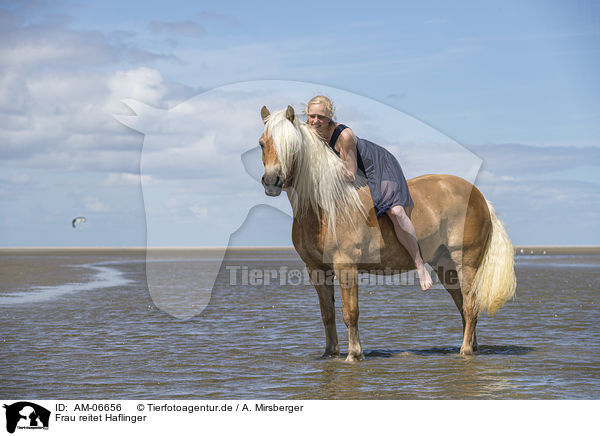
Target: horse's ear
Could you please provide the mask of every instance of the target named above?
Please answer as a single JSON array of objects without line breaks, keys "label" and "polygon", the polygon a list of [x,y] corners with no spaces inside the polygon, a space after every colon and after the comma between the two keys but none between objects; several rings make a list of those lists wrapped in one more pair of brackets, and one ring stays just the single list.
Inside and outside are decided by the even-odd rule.
[{"label": "horse's ear", "polygon": [[263,106],[261,110],[261,117],[264,123],[266,124],[267,120],[268,116],[269,118],[270,113],[266,106]]},{"label": "horse's ear", "polygon": [[286,117],[289,121],[293,123],[294,121],[295,116],[295,112],[292,106],[290,105],[288,105],[286,112]]}]

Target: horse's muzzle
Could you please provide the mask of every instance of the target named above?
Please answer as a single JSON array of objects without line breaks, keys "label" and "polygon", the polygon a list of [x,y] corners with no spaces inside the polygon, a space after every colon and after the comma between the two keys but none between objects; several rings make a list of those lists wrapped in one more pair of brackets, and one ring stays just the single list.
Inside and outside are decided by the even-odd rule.
[{"label": "horse's muzzle", "polygon": [[277,172],[268,172],[263,175],[261,181],[264,187],[266,195],[271,196],[279,196],[281,193],[283,185],[283,180]]}]

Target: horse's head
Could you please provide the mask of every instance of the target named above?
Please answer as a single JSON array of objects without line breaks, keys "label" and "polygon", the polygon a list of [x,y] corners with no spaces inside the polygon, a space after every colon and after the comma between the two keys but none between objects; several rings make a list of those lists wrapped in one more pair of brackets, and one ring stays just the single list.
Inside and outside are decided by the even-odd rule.
[{"label": "horse's head", "polygon": [[[265,129],[259,140],[262,151],[262,159],[265,169],[262,179],[262,183],[266,194],[270,196],[276,196],[280,195],[282,188],[289,184],[292,174],[290,166],[288,162],[282,161],[282,155],[281,144],[275,144],[274,134],[281,133],[282,127],[282,123],[291,123],[288,127],[293,127],[295,117],[294,110],[291,106],[288,106],[285,112],[285,118],[281,117],[273,119],[268,109],[264,105],[261,110],[261,116],[265,125]],[[282,137],[277,139],[281,141]],[[281,115],[278,111],[277,115]]]}]

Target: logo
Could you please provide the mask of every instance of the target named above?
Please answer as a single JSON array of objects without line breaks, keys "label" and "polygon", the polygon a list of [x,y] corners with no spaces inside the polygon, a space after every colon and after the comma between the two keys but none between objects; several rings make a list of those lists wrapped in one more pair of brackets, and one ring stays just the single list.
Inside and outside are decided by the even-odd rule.
[{"label": "logo", "polygon": [[16,428],[23,429],[48,429],[49,421],[51,412],[48,410],[34,403],[22,401],[9,405],[2,406],[6,409],[6,426],[8,433],[14,433]]}]

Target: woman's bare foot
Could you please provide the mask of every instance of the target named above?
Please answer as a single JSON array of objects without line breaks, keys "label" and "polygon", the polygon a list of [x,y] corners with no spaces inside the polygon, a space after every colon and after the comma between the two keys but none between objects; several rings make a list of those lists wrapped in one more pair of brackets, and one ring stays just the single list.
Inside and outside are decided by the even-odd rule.
[{"label": "woman's bare foot", "polygon": [[421,287],[423,292],[428,291],[426,290],[430,289],[433,284],[433,282],[429,272],[425,267],[424,265],[420,265],[422,266],[417,268],[417,273],[419,277]]}]

